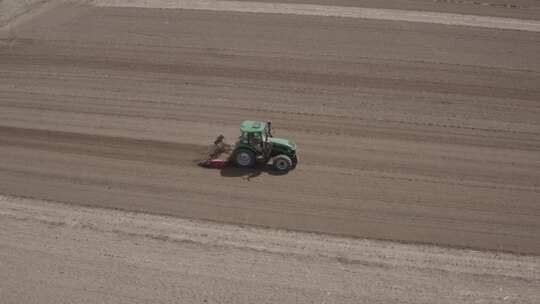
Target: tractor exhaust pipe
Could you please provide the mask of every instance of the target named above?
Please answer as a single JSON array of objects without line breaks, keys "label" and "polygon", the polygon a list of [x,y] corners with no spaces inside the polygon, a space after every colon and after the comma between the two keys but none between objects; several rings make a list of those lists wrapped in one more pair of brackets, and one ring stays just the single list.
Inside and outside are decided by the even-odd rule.
[{"label": "tractor exhaust pipe", "polygon": [[271,137],[273,137],[272,133],[272,129],[271,124],[273,124],[269,121],[267,121],[268,135]]}]

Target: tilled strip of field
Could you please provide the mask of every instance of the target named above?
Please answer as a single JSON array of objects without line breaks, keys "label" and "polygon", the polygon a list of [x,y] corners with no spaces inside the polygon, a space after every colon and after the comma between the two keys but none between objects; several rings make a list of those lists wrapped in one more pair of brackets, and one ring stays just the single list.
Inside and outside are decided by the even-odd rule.
[{"label": "tilled strip of field", "polygon": [[217,303],[360,303],[539,303],[540,296],[536,288],[540,283],[540,258],[530,257],[374,241],[345,239],[320,235],[230,226],[159,216],[73,206],[33,200],[16,199],[0,196],[0,287],[3,303],[37,303],[78,302],[151,303],[162,302]]},{"label": "tilled strip of field", "polygon": [[540,21],[519,19],[456,14],[408,10],[369,8],[349,6],[342,6],[292,3],[269,3],[253,1],[193,0],[155,0],[151,1],[141,0],[92,0],[92,4],[102,7],[124,7],[204,10],[249,13],[283,14],[351,18],[414,22],[451,25],[481,27],[489,28],[540,32]]},{"label": "tilled strip of field", "polygon": [[[67,5],[41,14],[17,27],[0,45],[0,189],[2,193],[74,203],[254,225],[364,237],[536,254],[540,253],[540,88],[539,33],[340,18],[181,10],[98,7]],[[238,136],[238,125],[244,119],[273,120],[276,135],[293,138],[299,145],[300,163],[296,170],[283,177],[263,168],[251,171],[202,169],[193,164],[220,132],[231,142]]]}]

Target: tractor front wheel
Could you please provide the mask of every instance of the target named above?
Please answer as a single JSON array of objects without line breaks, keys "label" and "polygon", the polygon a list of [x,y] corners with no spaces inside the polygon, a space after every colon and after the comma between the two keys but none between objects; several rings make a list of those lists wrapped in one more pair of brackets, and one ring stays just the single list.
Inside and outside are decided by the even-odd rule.
[{"label": "tractor front wheel", "polygon": [[240,168],[244,168],[253,167],[255,164],[255,154],[251,151],[247,149],[239,149],[235,151],[234,156],[235,165]]},{"label": "tractor front wheel", "polygon": [[292,161],[291,158],[286,155],[279,155],[273,158],[273,165],[274,169],[280,172],[287,172],[291,169],[292,165]]}]

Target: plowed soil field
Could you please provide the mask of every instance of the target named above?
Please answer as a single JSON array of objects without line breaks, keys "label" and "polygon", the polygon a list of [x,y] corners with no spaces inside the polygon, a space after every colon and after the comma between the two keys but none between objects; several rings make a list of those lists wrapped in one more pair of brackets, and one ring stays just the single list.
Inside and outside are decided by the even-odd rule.
[{"label": "plowed soil field", "polygon": [[[359,237],[533,254],[540,254],[540,32],[385,20],[315,16],[298,14],[97,6],[89,4],[63,4],[2,31],[0,43],[0,194],[217,221]],[[239,134],[239,124],[244,119],[272,121],[276,136],[294,139],[299,147],[300,162],[295,171],[279,176],[264,168],[244,171],[230,168],[216,170],[199,168],[194,162],[220,132],[232,143]],[[504,8],[488,8],[500,15]]]}]

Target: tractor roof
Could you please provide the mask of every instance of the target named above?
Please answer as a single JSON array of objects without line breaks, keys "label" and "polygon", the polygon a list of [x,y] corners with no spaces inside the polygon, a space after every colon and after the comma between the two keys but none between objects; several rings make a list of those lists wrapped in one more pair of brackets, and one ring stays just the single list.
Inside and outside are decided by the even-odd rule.
[{"label": "tractor roof", "polygon": [[266,126],[266,124],[265,122],[253,121],[243,121],[240,127],[241,132],[249,132],[247,133],[256,132],[263,132]]}]

